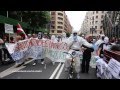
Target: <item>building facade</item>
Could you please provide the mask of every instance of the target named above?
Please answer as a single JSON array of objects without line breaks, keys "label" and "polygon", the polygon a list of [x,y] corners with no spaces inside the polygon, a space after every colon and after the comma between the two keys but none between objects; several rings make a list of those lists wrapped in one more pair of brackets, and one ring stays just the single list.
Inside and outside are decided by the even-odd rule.
[{"label": "building facade", "polygon": [[101,32],[104,33],[103,30],[103,19],[105,15],[105,13],[108,11],[88,11],[86,14],[85,18],[82,25],[80,30],[81,32],[82,33],[86,35],[87,36],[98,36]]},{"label": "building facade", "polygon": [[50,34],[53,35],[61,35],[63,32],[70,33],[72,32],[72,27],[65,12],[66,11],[51,11],[50,13],[51,17],[51,21]]},{"label": "building facade", "polygon": [[114,37],[119,38],[120,38],[120,11],[108,11],[105,15],[104,19],[103,20],[103,28],[105,35],[106,35],[110,38]]}]

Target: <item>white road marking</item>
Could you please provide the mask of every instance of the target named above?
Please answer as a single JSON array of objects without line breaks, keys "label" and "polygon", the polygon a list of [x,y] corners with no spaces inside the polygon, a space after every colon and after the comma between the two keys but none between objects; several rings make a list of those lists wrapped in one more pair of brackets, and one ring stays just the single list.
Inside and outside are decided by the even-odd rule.
[{"label": "white road marking", "polygon": [[61,65],[61,63],[59,63],[57,67],[52,74],[49,79],[53,79],[54,77]]},{"label": "white road marking", "polygon": [[64,67],[64,62],[60,69],[55,79],[59,79],[60,76],[62,72]]},{"label": "white road marking", "polygon": [[[2,78],[6,76],[15,72],[16,70],[16,72],[26,67],[27,66],[21,66],[16,68],[15,66],[17,65],[15,65],[7,69],[0,73],[0,78]],[[27,64],[33,61],[33,58],[32,60],[25,62],[25,64]]]}]

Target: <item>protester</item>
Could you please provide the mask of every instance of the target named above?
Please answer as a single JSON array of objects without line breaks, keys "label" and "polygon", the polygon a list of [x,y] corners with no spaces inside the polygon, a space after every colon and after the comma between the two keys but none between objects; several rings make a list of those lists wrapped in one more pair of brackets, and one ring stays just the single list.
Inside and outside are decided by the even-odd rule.
[{"label": "protester", "polygon": [[120,44],[120,38],[118,38],[116,42],[116,44]]},{"label": "protester", "polygon": [[56,41],[57,43],[57,40],[55,36],[56,35],[52,35],[51,37],[51,41],[55,43]]},{"label": "protester", "polygon": [[[19,67],[25,63],[25,60],[21,59],[23,60],[17,60],[16,63],[16,67]],[[15,43],[17,43],[22,40],[22,36],[21,35],[17,35],[15,39]]]},{"label": "protester", "polygon": [[32,38],[37,38],[37,35],[36,34],[32,34]]},{"label": "protester", "polygon": [[4,42],[1,37],[0,40],[0,60],[2,64],[4,64],[2,58],[2,47],[3,49],[2,45]]},{"label": "protester", "polygon": [[83,33],[81,37],[85,39],[85,35]]},{"label": "protester", "polygon": [[18,42],[23,39],[22,38],[20,35],[17,35],[15,39],[15,42]]},{"label": "protester", "polygon": [[33,36],[31,34],[28,34],[28,39],[29,39]]},{"label": "protester", "polygon": [[67,38],[68,38],[65,32],[62,34],[62,42],[66,42],[65,43],[67,42]]},{"label": "protester", "polygon": [[[87,74],[89,71],[89,65],[91,57],[91,52],[95,51],[94,50],[93,48],[89,48],[84,45],[82,45],[82,49],[84,49],[83,54],[82,67],[81,73],[82,71],[82,73],[86,72]],[[89,37],[86,38],[89,43],[92,43]]]},{"label": "protester", "polygon": [[57,42],[62,42],[62,40],[61,36],[58,36],[57,38]]},{"label": "protester", "polygon": [[97,55],[98,49],[102,42],[103,44],[104,40],[104,37],[106,36],[102,35],[101,35],[99,39],[98,38],[98,42],[97,40],[96,43],[94,45],[95,55]]},{"label": "protester", "polygon": [[10,43],[15,43],[15,42],[13,37],[10,37]]},{"label": "protester", "polygon": [[94,38],[93,37],[92,43],[95,44],[96,43],[96,39]]},{"label": "protester", "polygon": [[97,55],[102,58],[103,58],[104,54],[104,50],[109,50],[110,48],[109,39],[110,38],[106,37],[104,38],[104,42],[99,45],[101,46],[99,46]]},{"label": "protester", "polygon": [[[46,40],[47,38],[46,39],[45,34],[44,36],[42,32],[39,38],[39,39]],[[44,64],[44,56],[42,54],[41,57],[42,55],[41,60],[41,64]],[[34,67],[38,62],[38,60],[35,59],[33,65]],[[32,36],[33,38],[37,38],[37,35],[33,34]],[[43,51],[43,50],[42,49],[42,51]],[[41,51],[41,53],[42,53],[42,52]]]},{"label": "protester", "polygon": [[[6,61],[13,60],[6,47],[5,43],[8,43],[9,41],[8,42],[7,37],[4,37],[3,41],[4,40],[3,46],[4,56],[4,60]],[[7,54],[7,58],[6,56]]]},{"label": "protester", "polygon": [[[79,57],[82,51],[80,49],[82,44],[87,46],[88,47],[93,47],[92,44],[88,43],[86,40],[79,36],[78,36],[77,32],[75,32],[73,31],[72,35],[67,39],[67,43],[69,48],[68,53],[72,54],[73,51],[77,52],[76,53],[74,63],[75,61],[75,70],[77,74],[77,78],[79,79],[80,77],[79,72],[80,74],[80,57]],[[70,58],[67,54],[65,64],[65,71],[68,71],[70,67],[70,62],[71,64],[70,60],[71,62],[71,56]]]},{"label": "protester", "polygon": [[116,38],[112,38],[110,41],[111,44],[114,45],[116,44],[115,39]]}]

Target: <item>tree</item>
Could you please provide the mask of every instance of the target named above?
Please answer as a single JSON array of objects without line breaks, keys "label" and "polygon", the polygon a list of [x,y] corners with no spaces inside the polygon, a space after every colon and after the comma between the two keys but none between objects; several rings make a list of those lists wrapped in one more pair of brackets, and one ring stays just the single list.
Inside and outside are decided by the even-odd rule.
[{"label": "tree", "polygon": [[24,11],[23,14],[23,21],[28,22],[35,32],[35,29],[38,29],[39,27],[44,28],[46,27],[46,25],[50,20],[50,15],[48,11]]},{"label": "tree", "polygon": [[67,32],[66,35],[66,37],[70,37],[70,34],[72,33]]}]

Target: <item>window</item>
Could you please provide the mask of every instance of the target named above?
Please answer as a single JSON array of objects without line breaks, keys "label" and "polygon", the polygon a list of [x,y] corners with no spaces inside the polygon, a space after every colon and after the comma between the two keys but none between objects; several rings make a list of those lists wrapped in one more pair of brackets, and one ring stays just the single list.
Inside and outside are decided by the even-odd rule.
[{"label": "window", "polygon": [[94,24],[94,21],[92,21],[92,24]]},{"label": "window", "polygon": [[57,26],[57,28],[62,29],[64,28],[61,26]]},{"label": "window", "polygon": [[98,17],[99,16],[96,16],[96,20]]},{"label": "window", "polygon": [[58,13],[58,15],[63,16],[63,14],[62,13]]},{"label": "window", "polygon": [[58,22],[58,24],[63,24],[63,22]]},{"label": "window", "polygon": [[87,19],[90,19],[88,17],[87,15]]},{"label": "window", "polygon": [[63,20],[63,18],[59,17],[58,18],[59,20]]},{"label": "window", "polygon": [[93,15],[92,20],[94,20],[94,16]]},{"label": "window", "polygon": [[62,33],[62,31],[61,30],[57,30],[57,33]]},{"label": "window", "polygon": [[95,26],[95,29],[97,29],[97,26]]},{"label": "window", "polygon": [[91,21],[90,24],[91,26]]},{"label": "window", "polygon": [[52,24],[55,24],[55,21],[51,21]]},{"label": "window", "polygon": [[103,24],[103,20],[102,19],[101,24]]},{"label": "window", "polygon": [[95,12],[98,13],[98,11]]},{"label": "window", "polygon": [[104,13],[104,11],[101,12]]},{"label": "window", "polygon": [[101,18],[103,18],[103,15],[101,15]]},{"label": "window", "polygon": [[56,18],[55,17],[51,17],[52,20]]},{"label": "window", "polygon": [[51,15],[55,15],[55,12],[51,12]]},{"label": "window", "polygon": [[104,28],[102,27],[104,26],[100,26],[100,29]]},{"label": "window", "polygon": [[52,33],[54,33],[54,30],[51,30]]},{"label": "window", "polygon": [[54,29],[55,27],[56,26],[51,26],[51,29]]},{"label": "window", "polygon": [[93,13],[94,15],[94,10]]},{"label": "window", "polygon": [[94,22],[97,24],[98,22],[99,21]]},{"label": "window", "polygon": [[97,31],[93,31],[96,33],[97,33]]}]

